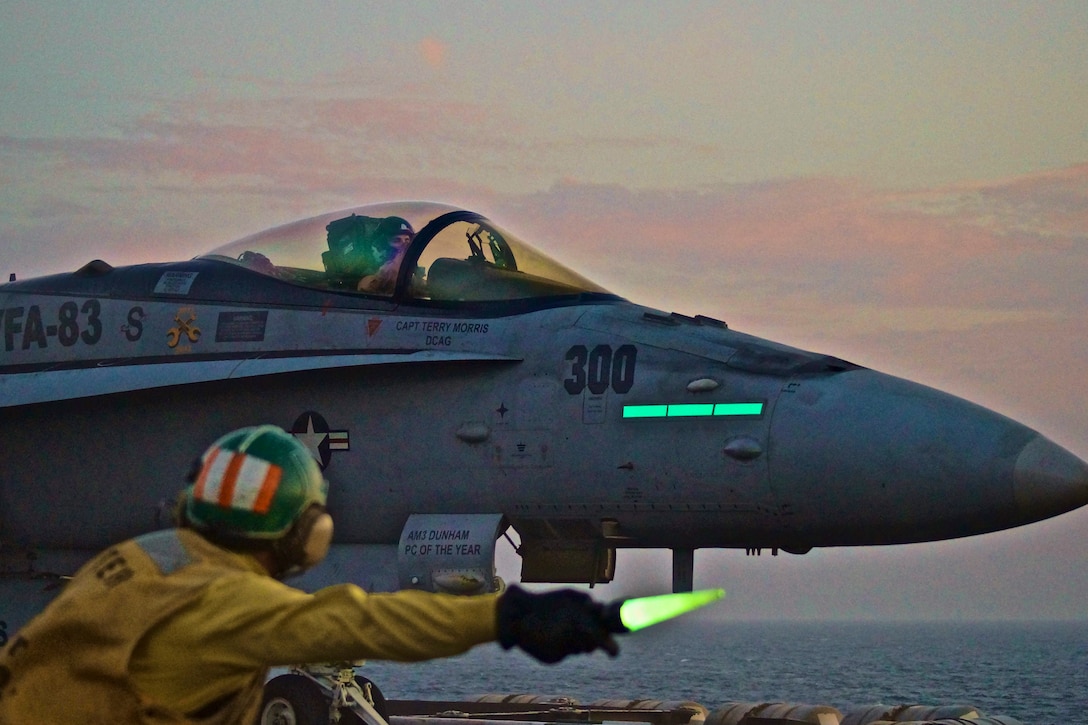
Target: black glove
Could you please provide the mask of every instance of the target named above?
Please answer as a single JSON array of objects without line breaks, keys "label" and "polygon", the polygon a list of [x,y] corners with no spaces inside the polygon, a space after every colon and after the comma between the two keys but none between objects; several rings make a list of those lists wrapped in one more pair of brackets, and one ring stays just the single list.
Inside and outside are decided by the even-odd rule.
[{"label": "black glove", "polygon": [[628,630],[605,607],[580,591],[568,589],[535,594],[511,585],[499,599],[497,613],[498,640],[505,650],[517,646],[544,663],[555,663],[572,654],[588,653],[600,648],[615,657],[619,649],[611,634]]}]

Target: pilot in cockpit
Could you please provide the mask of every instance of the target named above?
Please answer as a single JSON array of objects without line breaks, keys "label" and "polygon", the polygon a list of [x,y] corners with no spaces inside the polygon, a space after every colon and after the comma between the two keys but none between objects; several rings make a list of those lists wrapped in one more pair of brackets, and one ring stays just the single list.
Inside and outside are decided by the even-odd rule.
[{"label": "pilot in cockpit", "polygon": [[388,248],[385,260],[375,273],[364,276],[358,281],[357,291],[380,294],[393,294],[401,262],[415,234],[410,224],[399,217],[388,217],[382,221],[375,234],[377,239],[387,238]]},{"label": "pilot in cockpit", "polygon": [[327,284],[333,288],[359,291],[374,294],[389,295],[393,294],[401,262],[414,236],[414,228],[404,219],[398,216],[374,217],[351,215],[331,222],[326,226],[328,251],[322,252],[321,257],[326,273]]},{"label": "pilot in cockpit", "polygon": [[378,271],[363,276],[356,288],[360,292],[368,292],[376,294],[393,294],[393,288],[397,282],[397,273],[400,269],[400,260],[404,258],[406,251],[416,233],[408,222],[397,217],[390,217],[382,222],[373,237],[380,239],[385,238],[389,247],[384,251],[385,259]]}]

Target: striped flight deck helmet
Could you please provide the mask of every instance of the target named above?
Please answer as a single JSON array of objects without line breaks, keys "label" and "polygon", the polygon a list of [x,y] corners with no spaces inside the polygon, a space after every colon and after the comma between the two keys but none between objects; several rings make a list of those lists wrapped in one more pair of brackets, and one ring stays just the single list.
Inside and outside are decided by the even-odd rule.
[{"label": "striped flight deck helmet", "polygon": [[257,549],[261,544],[278,542],[271,548],[281,560],[284,571],[310,567],[325,557],[332,537],[332,519],[325,511],[327,483],[310,451],[291,434],[276,426],[264,425],[236,430],[220,438],[204,454],[194,482],[184,491],[183,512],[184,523],[223,545]]}]

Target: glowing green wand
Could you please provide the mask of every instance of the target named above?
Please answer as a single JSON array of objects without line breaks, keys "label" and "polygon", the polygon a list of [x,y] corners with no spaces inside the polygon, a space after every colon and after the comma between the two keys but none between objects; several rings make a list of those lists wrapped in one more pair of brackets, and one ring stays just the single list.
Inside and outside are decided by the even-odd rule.
[{"label": "glowing green wand", "polygon": [[724,589],[710,589],[691,592],[684,592],[614,601],[606,605],[605,616],[609,630],[616,633],[634,632],[665,620],[670,619],[723,598],[725,594]]}]

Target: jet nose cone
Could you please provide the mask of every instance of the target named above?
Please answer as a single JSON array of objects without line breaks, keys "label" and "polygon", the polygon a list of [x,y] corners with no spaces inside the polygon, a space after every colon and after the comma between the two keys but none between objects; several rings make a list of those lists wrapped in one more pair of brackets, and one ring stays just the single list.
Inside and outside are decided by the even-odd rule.
[{"label": "jet nose cone", "polygon": [[1037,436],[1026,445],[1016,459],[1013,472],[1015,501],[1021,512],[1032,520],[1038,520],[1054,516],[1088,504],[1088,464],[1054,443],[1042,436]]}]

